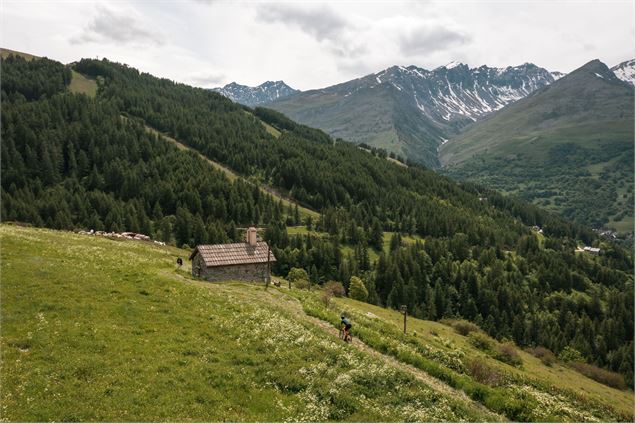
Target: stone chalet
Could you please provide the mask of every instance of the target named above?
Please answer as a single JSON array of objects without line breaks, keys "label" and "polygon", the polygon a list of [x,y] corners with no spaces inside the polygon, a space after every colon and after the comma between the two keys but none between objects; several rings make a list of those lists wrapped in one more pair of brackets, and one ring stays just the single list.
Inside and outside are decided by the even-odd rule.
[{"label": "stone chalet", "polygon": [[192,262],[192,275],[211,281],[236,280],[258,282],[266,282],[270,277],[270,264],[277,261],[267,243],[258,240],[255,228],[248,228],[246,235],[246,241],[241,243],[206,245],[199,245],[192,252],[189,258]]}]

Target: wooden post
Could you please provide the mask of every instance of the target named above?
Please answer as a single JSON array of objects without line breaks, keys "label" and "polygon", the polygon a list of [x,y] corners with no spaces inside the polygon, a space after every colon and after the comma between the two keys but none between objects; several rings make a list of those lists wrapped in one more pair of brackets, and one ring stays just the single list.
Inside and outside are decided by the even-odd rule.
[{"label": "wooden post", "polygon": [[265,289],[267,289],[269,284],[271,271],[270,266],[270,253],[271,251],[268,243],[267,242],[268,252],[267,265],[267,269],[266,282]]},{"label": "wooden post", "polygon": [[407,332],[407,325],[406,321],[407,317],[407,305],[401,305],[401,311],[403,312],[404,316],[404,334],[408,333]]}]

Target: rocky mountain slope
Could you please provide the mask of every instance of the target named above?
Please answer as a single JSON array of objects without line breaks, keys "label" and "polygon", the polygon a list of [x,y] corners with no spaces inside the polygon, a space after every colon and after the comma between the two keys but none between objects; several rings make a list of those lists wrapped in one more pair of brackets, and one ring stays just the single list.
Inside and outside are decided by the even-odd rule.
[{"label": "rocky mountain slope", "polygon": [[[441,161],[452,175],[480,182],[491,187],[516,194],[552,210],[563,213],[567,217],[597,227],[608,225],[624,232],[632,232],[633,174],[632,160],[633,150],[633,90],[600,61],[594,60],[552,84],[509,106],[487,119],[473,125],[467,130],[440,148]],[[627,67],[621,65],[620,69],[626,74]]]},{"label": "rocky mountain slope", "polygon": [[635,59],[631,59],[623,62],[611,68],[615,75],[620,79],[635,86]]},{"label": "rocky mountain slope", "polygon": [[336,137],[385,149],[412,160],[431,166],[438,166],[437,147],[464,127],[552,82],[561,75],[527,63],[519,66],[502,68],[481,67],[471,68],[464,64],[454,62],[431,71],[413,66],[393,66],[378,73],[322,89],[302,92],[275,101],[268,106],[286,114],[299,122],[320,128]]},{"label": "rocky mountain slope", "polygon": [[267,81],[260,85],[255,87],[250,87],[233,82],[222,87],[214,88],[213,90],[238,103],[252,107],[284,98],[299,91],[290,87],[282,81]]}]

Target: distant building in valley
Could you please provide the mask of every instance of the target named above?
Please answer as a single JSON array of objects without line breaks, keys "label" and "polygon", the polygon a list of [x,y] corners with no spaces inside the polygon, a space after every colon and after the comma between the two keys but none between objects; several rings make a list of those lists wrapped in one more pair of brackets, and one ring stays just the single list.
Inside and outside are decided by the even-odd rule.
[{"label": "distant building in valley", "polygon": [[264,282],[270,278],[270,264],[276,261],[275,257],[266,242],[258,240],[256,228],[247,229],[245,242],[239,243],[207,245],[199,245],[192,252],[189,257],[192,262],[192,275],[211,281],[236,280],[258,282]]},{"label": "distant building in valley", "polygon": [[597,255],[600,253],[601,249],[599,248],[585,246],[583,249],[586,252]]}]

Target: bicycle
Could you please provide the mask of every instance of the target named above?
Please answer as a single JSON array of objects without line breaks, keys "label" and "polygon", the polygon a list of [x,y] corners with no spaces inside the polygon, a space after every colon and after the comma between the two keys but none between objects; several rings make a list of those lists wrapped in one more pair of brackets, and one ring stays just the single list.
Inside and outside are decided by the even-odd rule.
[{"label": "bicycle", "polygon": [[352,336],[350,333],[350,331],[346,331],[345,328],[346,327],[341,326],[340,328],[339,335],[339,339],[344,340],[344,342],[351,343],[352,343]]}]

